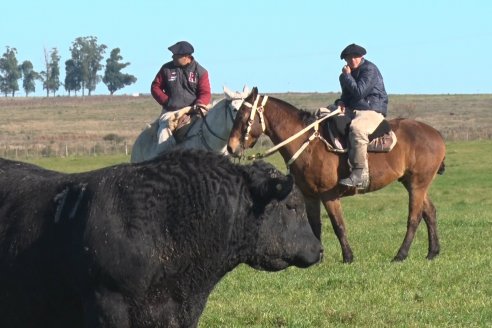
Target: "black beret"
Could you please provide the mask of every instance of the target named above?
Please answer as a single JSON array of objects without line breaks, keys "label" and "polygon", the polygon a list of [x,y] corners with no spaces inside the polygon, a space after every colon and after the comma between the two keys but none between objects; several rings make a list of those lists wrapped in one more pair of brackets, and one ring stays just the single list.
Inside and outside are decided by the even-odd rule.
[{"label": "black beret", "polygon": [[194,48],[193,47],[189,42],[185,41],[180,41],[175,44],[167,48],[174,54],[172,55],[190,55],[194,52]]},{"label": "black beret", "polygon": [[354,55],[360,57],[366,54],[366,50],[362,47],[354,43],[349,45],[341,52],[340,59],[344,59],[346,56],[350,55]]}]

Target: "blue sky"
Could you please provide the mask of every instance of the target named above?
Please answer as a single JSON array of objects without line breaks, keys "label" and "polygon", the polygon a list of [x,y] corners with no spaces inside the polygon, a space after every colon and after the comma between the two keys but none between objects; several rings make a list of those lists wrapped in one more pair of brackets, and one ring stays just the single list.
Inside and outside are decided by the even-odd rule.
[{"label": "blue sky", "polygon": [[[339,57],[341,50],[350,43],[360,44],[367,49],[366,58],[377,64],[383,75],[388,93],[393,94],[461,94],[492,93],[492,69],[490,63],[492,48],[492,2],[488,0],[457,0],[365,1],[355,0],[279,1],[257,0],[240,1],[196,0],[178,1],[150,0],[128,1],[85,0],[81,2],[61,0],[32,0],[18,1],[6,0],[2,5],[2,17],[0,21],[0,55],[4,53],[7,46],[17,49],[17,61],[31,60],[36,71],[44,70],[44,49],[57,48],[61,56],[60,65],[62,82],[65,75],[65,61],[70,58],[69,48],[77,37],[96,36],[99,43],[108,45],[103,64],[113,48],[119,47],[124,61],[132,63],[123,72],[137,76],[138,82],[119,91],[115,94],[149,93],[151,82],[161,65],[172,59],[167,47],[181,40],[188,40],[195,48],[195,59],[208,69],[213,93],[221,93],[223,84],[234,90],[242,89],[243,85],[257,86],[260,92],[339,92],[338,76],[344,63]],[[94,94],[110,94],[102,81]],[[38,82],[36,95],[43,96],[42,86]],[[58,95],[67,94],[61,86]],[[25,95],[22,89],[16,96]]]}]

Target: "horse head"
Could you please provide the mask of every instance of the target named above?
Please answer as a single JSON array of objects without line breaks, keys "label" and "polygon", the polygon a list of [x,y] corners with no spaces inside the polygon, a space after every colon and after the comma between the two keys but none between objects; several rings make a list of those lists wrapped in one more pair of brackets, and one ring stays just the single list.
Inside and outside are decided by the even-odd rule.
[{"label": "horse head", "polygon": [[[223,129],[227,131],[227,138],[232,127],[233,122],[240,107],[245,98],[249,95],[250,91],[248,85],[243,85],[243,91],[234,91],[230,90],[227,86],[223,86],[224,98],[216,101],[212,106],[212,108],[206,118],[214,121],[216,126],[220,125]],[[222,122],[217,116],[222,116]],[[223,117],[223,112],[225,114]]]},{"label": "horse head", "polygon": [[236,116],[232,129],[230,133],[227,147],[229,154],[235,157],[240,157],[245,149],[253,147],[264,131],[264,122],[262,122],[262,112],[264,103],[260,102],[260,98],[265,99],[267,98],[259,96],[257,87],[254,87],[242,103]]}]

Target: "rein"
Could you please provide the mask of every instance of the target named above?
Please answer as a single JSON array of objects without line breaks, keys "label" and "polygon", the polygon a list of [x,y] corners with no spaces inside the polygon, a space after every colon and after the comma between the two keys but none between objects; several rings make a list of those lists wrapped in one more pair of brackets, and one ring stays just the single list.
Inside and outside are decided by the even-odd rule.
[{"label": "rein", "polygon": [[[280,143],[269,149],[263,153],[259,153],[246,157],[250,160],[265,158],[273,154],[282,147],[296,139],[312,128],[314,128],[314,132],[295,153],[287,163],[287,169],[295,161],[306,148],[313,139],[318,138],[322,138],[319,133],[319,124],[323,121],[330,117],[337,115],[341,113],[340,106],[338,108],[312,123],[290,137]],[[251,108],[250,118],[248,121],[248,127],[244,136],[244,141],[248,140],[250,131],[254,120],[256,110],[258,111],[260,118],[260,122],[262,125],[262,131],[265,132],[265,122],[263,114],[268,97],[269,96],[265,96],[260,107],[257,108],[258,101],[260,96],[258,95],[253,104],[246,102],[243,104]]]},{"label": "rein", "polygon": [[[186,135],[186,137],[183,142],[192,138],[199,135],[203,145],[208,149],[208,150],[213,151],[213,150],[210,146],[205,138],[203,131],[203,128],[204,124],[206,128],[210,133],[211,135],[220,140],[225,141],[228,139],[224,138],[223,138],[213,131],[207,121],[207,116],[203,114],[204,113],[200,110],[199,112],[201,116],[202,120],[199,131],[196,133],[192,135]],[[230,116],[230,119],[232,123],[234,120],[233,114],[232,111],[232,101],[226,101],[225,115],[227,120],[228,116]]]},{"label": "rein", "polygon": [[[202,128],[204,124],[205,125],[208,131],[215,137],[223,141],[226,141],[227,139],[220,136],[212,130],[210,126],[207,121],[206,116],[200,110],[200,114],[203,120],[202,124]],[[225,111],[226,121],[228,116],[229,116],[228,113],[230,114],[231,121],[233,124],[234,120],[232,110],[232,105],[231,107],[232,101],[228,101],[228,104],[226,104],[226,113]]]}]

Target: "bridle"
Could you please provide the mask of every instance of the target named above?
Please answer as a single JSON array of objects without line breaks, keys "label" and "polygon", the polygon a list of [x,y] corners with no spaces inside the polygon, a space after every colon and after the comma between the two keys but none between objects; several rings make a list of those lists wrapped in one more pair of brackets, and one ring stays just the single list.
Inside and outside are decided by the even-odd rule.
[{"label": "bridle", "polygon": [[256,112],[258,112],[259,118],[260,123],[262,127],[262,132],[264,133],[266,129],[265,121],[263,113],[264,111],[264,107],[268,100],[268,96],[264,96],[260,106],[258,108],[258,103],[261,96],[257,95],[253,104],[246,101],[243,102],[243,105],[251,109],[250,116],[247,123],[247,127],[244,134],[243,133],[242,139],[243,145],[249,139],[249,135],[255,118]]},{"label": "bridle", "polygon": [[[201,110],[199,112],[202,118],[200,128],[195,134],[186,136],[185,140],[188,140],[194,137],[199,135],[203,145],[209,150],[212,151],[214,150],[209,144],[206,139],[203,132],[205,127],[211,135],[220,140],[226,142],[228,137],[224,138],[219,135],[213,130],[207,120],[208,115],[204,115]],[[226,99],[225,112],[225,121],[230,120],[231,124],[233,124],[234,120],[239,108],[242,104],[237,108],[232,105],[233,101],[239,99]]]},{"label": "bridle", "polygon": [[[287,166],[287,170],[289,170],[290,166],[300,155],[304,151],[311,141],[317,138],[321,139],[328,147],[330,147],[328,142],[323,138],[319,132],[319,127],[320,123],[330,117],[337,115],[341,113],[340,106],[338,108],[305,127],[290,137],[280,143],[269,149],[263,153],[258,153],[254,155],[248,156],[248,159],[252,160],[266,157],[271,155],[285,145],[298,138],[309,130],[314,128],[314,132],[310,136],[294,154],[286,164]],[[244,149],[245,142],[249,139],[252,126],[257,112],[259,116],[259,120],[262,127],[262,133],[265,133],[266,127],[264,115],[265,107],[268,100],[268,96],[264,96],[260,106],[258,106],[259,100],[261,96],[257,95],[253,104],[246,101],[244,101],[243,105],[251,109],[250,117],[249,117],[246,128],[242,137],[242,148]]]},{"label": "bridle", "polygon": [[[238,111],[238,109],[233,106],[232,105],[233,100],[226,100],[225,112],[225,116],[226,122],[229,116],[230,118],[231,123],[234,123],[235,115]],[[207,129],[212,135],[220,140],[225,141],[227,140],[227,138],[223,138],[213,131],[207,121],[207,116],[206,116],[200,111],[201,116],[203,120],[202,121],[202,126],[200,130],[202,130],[204,124]],[[203,133],[202,135],[202,140],[203,138]]]}]

